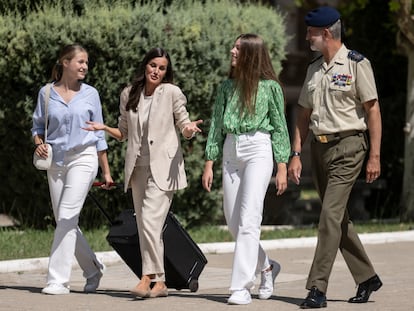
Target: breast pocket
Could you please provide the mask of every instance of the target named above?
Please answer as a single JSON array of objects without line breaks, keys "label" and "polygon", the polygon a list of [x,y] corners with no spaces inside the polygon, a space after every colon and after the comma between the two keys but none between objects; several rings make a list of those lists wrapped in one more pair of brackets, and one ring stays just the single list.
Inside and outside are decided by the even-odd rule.
[{"label": "breast pocket", "polygon": [[350,96],[353,94],[354,82],[355,82],[353,76],[349,74],[336,73],[332,75],[331,81],[329,87],[331,94],[337,97]]},{"label": "breast pocket", "polygon": [[330,85],[330,90],[335,93],[341,94],[341,92],[347,92],[351,91],[352,87],[351,85],[343,85],[345,86],[340,85],[336,85],[332,83]]}]

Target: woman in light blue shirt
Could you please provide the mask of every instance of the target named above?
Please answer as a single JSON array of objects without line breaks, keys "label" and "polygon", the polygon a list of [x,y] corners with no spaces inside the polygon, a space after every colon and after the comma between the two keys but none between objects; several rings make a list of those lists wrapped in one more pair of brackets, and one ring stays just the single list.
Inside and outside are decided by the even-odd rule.
[{"label": "woman in light blue shirt", "polygon": [[47,285],[41,293],[57,295],[70,293],[69,284],[73,258],[74,254],[86,279],[85,292],[95,292],[103,273],[104,265],[98,260],[88,244],[78,226],[79,216],[89,190],[97,174],[100,163],[106,189],[113,181],[111,176],[106,153],[107,146],[104,131],[92,132],[82,129],[88,120],[102,122],[102,112],[99,94],[95,88],[82,82],[88,72],[88,53],[82,46],[75,44],[63,47],[58,62],[54,65],[48,108],[48,127],[47,138],[44,137],[45,131],[45,95],[46,85],[40,89],[36,108],[33,114],[33,122],[32,135],[37,146],[35,151],[37,155],[47,157],[46,142],[52,146],[53,154],[52,166],[47,172],[49,188],[56,226],[49,263]]}]

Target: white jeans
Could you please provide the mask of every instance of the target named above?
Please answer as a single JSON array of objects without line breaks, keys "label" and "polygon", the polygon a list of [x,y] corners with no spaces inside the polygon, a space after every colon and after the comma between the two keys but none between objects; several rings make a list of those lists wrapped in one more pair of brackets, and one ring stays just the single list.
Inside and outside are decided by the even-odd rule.
[{"label": "white jeans", "polygon": [[83,272],[84,277],[88,278],[93,276],[102,268],[102,264],[98,261],[94,253],[91,249],[78,226],[79,216],[85,200],[98,171],[98,161],[96,147],[92,146],[80,151],[66,153],[63,166],[57,166],[55,163],[47,172],[50,194],[56,226],[49,262],[47,284],[55,283],[69,286],[69,284],[74,254]]},{"label": "white jeans", "polygon": [[270,266],[268,257],[260,245],[260,236],[264,198],[272,175],[273,165],[273,158],[270,134],[261,132],[254,132],[240,135],[227,134],[223,149],[223,205],[225,217],[230,231],[236,242],[234,254],[230,291],[245,289],[251,289],[254,285],[256,274]]}]

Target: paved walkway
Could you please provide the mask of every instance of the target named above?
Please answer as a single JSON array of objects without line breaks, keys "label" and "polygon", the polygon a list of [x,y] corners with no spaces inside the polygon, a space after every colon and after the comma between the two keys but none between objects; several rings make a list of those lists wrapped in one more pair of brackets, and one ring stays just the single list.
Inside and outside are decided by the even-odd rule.
[{"label": "paved walkway", "polygon": [[[71,283],[71,294],[58,296],[41,295],[40,290],[45,284],[47,258],[13,261],[0,261],[0,310],[100,310],[104,311],[109,310],[146,310],[167,311],[184,310],[215,311],[240,309],[263,311],[268,310],[279,311],[296,310],[306,294],[304,287],[313,256],[315,242],[314,238],[262,241],[270,256],[280,262],[282,269],[277,279],[274,294],[268,301],[254,299],[249,306],[231,306],[226,303],[231,270],[233,243],[200,244],[206,255],[208,263],[199,279],[199,290],[193,294],[187,290],[178,291],[171,289],[167,298],[151,299],[135,299],[128,292],[139,281],[114,251],[97,254],[107,264],[107,269],[101,281],[101,286],[96,294],[85,294],[81,291],[85,282],[79,267],[74,266]],[[414,231],[361,235],[367,251],[384,284],[380,291],[372,294],[369,303],[358,305],[346,303],[347,299],[355,294],[356,287],[341,255],[339,253],[331,275],[328,293],[328,308],[324,310],[403,311],[414,310]],[[252,298],[257,298],[255,291]]]}]

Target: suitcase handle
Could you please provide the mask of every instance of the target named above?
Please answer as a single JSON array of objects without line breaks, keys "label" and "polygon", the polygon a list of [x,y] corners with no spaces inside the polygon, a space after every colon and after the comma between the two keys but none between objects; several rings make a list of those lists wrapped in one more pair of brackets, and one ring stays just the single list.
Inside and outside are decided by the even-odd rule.
[{"label": "suitcase handle", "polygon": [[[110,187],[118,188],[122,188],[123,186],[123,184],[121,183],[116,183],[112,182],[111,184],[110,182]],[[92,186],[95,187],[99,187],[106,184],[104,183],[106,182],[94,182]]]},{"label": "suitcase handle", "polygon": [[110,224],[110,225],[114,225],[114,223],[107,212],[104,209],[100,203],[93,194],[89,192],[87,196],[92,199],[92,200],[98,208],[103,214]]},{"label": "suitcase handle", "polygon": [[[98,208],[103,214],[110,224],[111,225],[117,224],[110,218],[109,214],[104,210],[104,209],[100,203],[93,194],[89,192],[88,195],[88,197],[90,197]],[[118,188],[122,188],[124,184],[120,183],[110,183],[110,187]],[[106,183],[102,182],[94,182],[92,186],[95,187],[100,187]]]}]

